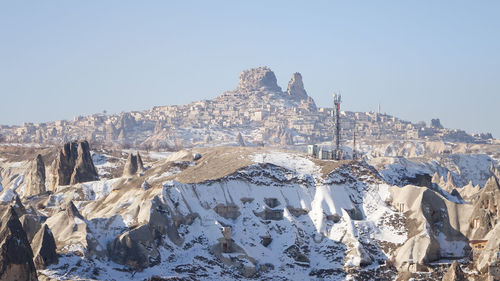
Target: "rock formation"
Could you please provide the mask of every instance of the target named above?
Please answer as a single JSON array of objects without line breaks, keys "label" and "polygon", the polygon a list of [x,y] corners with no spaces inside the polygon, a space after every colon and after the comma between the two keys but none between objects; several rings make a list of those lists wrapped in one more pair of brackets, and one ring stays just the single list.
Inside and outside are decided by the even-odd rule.
[{"label": "rock formation", "polygon": [[309,112],[315,112],[317,111],[317,107],[314,101],[311,97],[308,96],[307,98],[301,100],[301,102],[298,108],[303,109]]},{"label": "rock formation", "polygon": [[467,233],[467,237],[472,240],[483,239],[495,226],[500,215],[500,186],[498,181],[495,177],[491,177],[480,192],[479,199],[474,204],[474,208],[470,217],[469,229]]},{"label": "rock formation", "polygon": [[34,214],[26,213],[20,217],[20,221],[27,236],[29,242],[30,240],[30,243],[36,234],[40,229],[42,225],[41,226],[40,218]]},{"label": "rock formation", "polygon": [[485,239],[488,241],[485,246],[482,250],[477,258],[476,262],[476,267],[479,272],[484,273],[488,272],[488,267],[492,262],[496,261],[498,262],[500,258],[500,224],[496,224],[495,228],[489,232]]},{"label": "rock formation", "polygon": [[[469,249],[466,238],[459,230],[461,224],[467,224],[466,218],[461,220],[458,216],[458,204],[447,201],[441,194],[429,188],[412,186],[406,186],[402,188],[396,187],[391,187],[390,190],[393,200],[393,205],[400,208],[400,211],[409,213],[408,219],[412,222],[412,230],[408,235],[408,239],[401,247],[396,250],[395,257],[395,264],[397,268],[408,270],[408,266],[414,265],[419,266],[437,260],[441,257],[463,257]],[[444,240],[438,237],[446,237]],[[452,247],[446,244],[454,245]]]},{"label": "rock formation", "polygon": [[273,92],[282,92],[281,88],[277,84],[277,80],[275,74],[269,68],[265,67],[260,67],[243,71],[240,75],[239,80],[237,91],[240,92],[248,92],[266,90]]},{"label": "rock formation", "polygon": [[148,226],[149,225],[143,225],[126,232],[113,240],[108,246],[108,252],[109,256],[114,262],[125,265],[138,270],[160,263],[161,259],[160,254],[155,243],[154,238]]},{"label": "rock formation", "polygon": [[80,256],[84,256],[88,252],[92,254],[101,254],[101,247],[88,228],[86,221],[72,202],[66,204],[64,208],[47,219],[46,223],[52,232],[54,236],[58,252],[66,253],[71,250],[78,253]]},{"label": "rock formation", "polygon": [[236,143],[240,146],[245,146],[245,143],[243,138],[241,134],[242,133],[238,133],[238,134],[235,139]]},{"label": "rock formation", "polygon": [[142,158],[139,153],[138,151],[137,156],[137,162],[138,172],[141,173],[145,171],[144,166],[142,159]]},{"label": "rock formation", "polygon": [[8,206],[4,206],[1,211],[0,238],[0,280],[37,280],[37,275],[33,260],[33,253],[25,232],[24,231],[16,213],[12,207]]},{"label": "rock formation", "polygon": [[56,247],[55,240],[50,230],[45,223],[42,227],[34,237],[31,245],[33,250],[34,258],[34,263],[37,269],[42,269],[51,264],[57,263],[58,259],[58,256],[56,252]]},{"label": "rock formation", "polygon": [[457,261],[455,260],[450,266],[447,271],[445,275],[443,276],[442,281],[465,281],[466,279],[464,273],[461,269]]},{"label": "rock formation", "polygon": [[24,206],[21,201],[20,197],[16,195],[11,205],[16,213],[16,214],[18,218],[26,214],[26,210]]},{"label": "rock formation", "polygon": [[490,174],[491,172],[492,176],[495,176],[500,182],[500,169],[496,168],[493,162],[492,161],[490,168]]},{"label": "rock formation", "polygon": [[441,125],[440,120],[439,118],[435,119],[431,119],[431,127],[434,128],[438,129],[442,129],[445,128]]},{"label": "rock formation", "polygon": [[448,171],[446,184],[443,188],[448,192],[450,192],[457,187],[453,178],[451,171]]},{"label": "rock formation", "polygon": [[82,183],[83,182],[98,180],[98,175],[95,166],[94,166],[90,152],[90,148],[87,141],[83,141],[78,143],[77,154],[78,156],[75,162],[74,170],[71,176],[70,184]]},{"label": "rock formation", "polygon": [[124,166],[123,172],[123,176],[132,176],[138,173],[140,173],[144,172],[144,167],[142,159],[139,153],[138,152],[136,156],[132,153],[130,153]]},{"label": "rock formation", "polygon": [[28,172],[27,177],[27,183],[25,191],[25,196],[32,196],[40,194],[46,192],[45,183],[46,178],[45,171],[45,166],[41,155],[39,153],[36,158],[32,161],[31,166]]},{"label": "rock formation", "polygon": [[98,180],[98,175],[90,154],[90,149],[87,141],[75,141],[66,143],[59,153],[54,161],[54,186],[66,185]]},{"label": "rock formation", "polygon": [[289,80],[287,92],[288,94],[291,98],[299,100],[306,99],[308,96],[304,88],[302,77],[300,73],[297,72],[292,75],[292,77],[290,81]]}]

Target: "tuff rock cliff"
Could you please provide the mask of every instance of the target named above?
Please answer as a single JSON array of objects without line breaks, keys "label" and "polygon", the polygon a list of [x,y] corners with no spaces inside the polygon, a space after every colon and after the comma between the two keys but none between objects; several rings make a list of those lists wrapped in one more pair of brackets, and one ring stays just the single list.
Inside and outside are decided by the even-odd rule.
[{"label": "tuff rock cliff", "polygon": [[53,178],[54,176],[53,186],[60,186],[73,184],[97,180],[99,178],[91,157],[89,145],[87,141],[73,141],[65,144],[58,154],[53,164]]}]

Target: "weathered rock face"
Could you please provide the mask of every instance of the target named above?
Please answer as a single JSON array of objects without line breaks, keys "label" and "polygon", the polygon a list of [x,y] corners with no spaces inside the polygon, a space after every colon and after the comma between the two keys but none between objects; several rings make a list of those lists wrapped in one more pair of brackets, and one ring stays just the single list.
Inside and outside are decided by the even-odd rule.
[{"label": "weathered rock face", "polygon": [[491,177],[487,182],[483,189],[481,190],[479,198],[474,204],[474,208],[470,217],[469,229],[467,233],[468,238],[472,240],[483,239],[496,225],[498,217],[500,217],[500,186],[498,181],[495,177]]},{"label": "weathered rock face", "polygon": [[56,252],[56,247],[55,240],[48,226],[45,223],[32,240],[32,246],[34,257],[34,263],[37,269],[42,269],[51,264],[57,263],[58,259],[58,256]]},{"label": "weathered rock face", "polygon": [[311,97],[310,98],[309,96],[304,99],[301,100],[301,102],[299,106],[300,109],[305,109],[306,111],[315,112],[317,111],[317,107],[314,101]]},{"label": "weathered rock face", "polygon": [[91,157],[89,145],[87,141],[76,141],[72,142],[66,143],[59,153],[54,161],[54,186],[74,184],[90,181],[98,180],[99,178]]},{"label": "weathered rock face", "polygon": [[25,233],[16,213],[12,207],[8,207],[4,206],[1,211],[0,238],[0,280],[38,280],[35,267],[33,261],[33,253]]},{"label": "weathered rock face", "polygon": [[160,254],[155,243],[154,238],[148,226],[149,225],[143,225],[121,235],[113,240],[108,246],[108,252],[109,256],[114,262],[125,265],[138,270],[158,264],[161,260]]},{"label": "weathered rock face", "polygon": [[465,281],[466,279],[464,274],[459,265],[457,261],[455,260],[448,269],[446,273],[443,277],[442,281]]},{"label": "weathered rock face", "polygon": [[71,177],[70,184],[82,183],[83,182],[98,180],[99,179],[97,171],[93,163],[92,158],[90,153],[90,149],[89,145],[87,141],[83,141],[78,143],[77,155],[78,156],[75,162],[75,167]]},{"label": "weathered rock face", "polygon": [[490,172],[492,175],[493,176],[497,178],[497,180],[500,180],[500,169],[499,169],[495,167],[493,162],[492,161],[490,168]]},{"label": "weathered rock face", "polygon": [[101,247],[87,226],[87,222],[83,216],[79,212],[75,205],[71,201],[66,204],[64,209],[56,213],[47,219],[46,223],[54,235],[55,242],[58,252],[66,253],[71,250],[81,256],[88,254],[86,253],[92,254],[101,255],[102,251]]},{"label": "weathered rock face", "polygon": [[277,92],[282,92],[281,88],[277,84],[277,80],[275,75],[269,68],[265,67],[260,67],[243,71],[240,75],[239,82],[237,90],[240,92],[245,92],[265,90]]},{"label": "weathered rock face", "polygon": [[30,169],[27,176],[27,185],[25,191],[25,196],[32,196],[40,194],[46,192],[45,183],[46,178],[45,171],[45,166],[41,155],[39,153],[36,158],[32,161]]},{"label": "weathered rock face", "polygon": [[138,172],[140,173],[144,172],[145,168],[144,170],[144,165],[142,159],[142,158],[138,152],[137,155],[137,162]]},{"label": "weathered rock face", "polygon": [[136,174],[138,169],[137,164],[137,156],[131,153],[130,153],[125,164],[123,172],[123,176],[132,176]]},{"label": "weathered rock face", "polygon": [[76,142],[69,142],[71,143],[66,143],[59,153],[54,161],[54,175],[55,179],[54,184],[55,186],[62,185],[68,185],[71,180],[71,176],[73,172],[76,158],[78,157],[77,144]]},{"label": "weathered rock face", "polygon": [[432,128],[443,129],[444,127],[442,126],[439,118],[435,119],[431,119],[431,126]]},{"label": "weathered rock face", "polygon": [[[415,265],[417,266],[424,265],[430,262],[435,261],[442,257],[454,257],[459,258],[465,256],[470,249],[467,243],[467,238],[459,231],[461,223],[467,224],[466,220],[461,220],[457,217],[459,208],[470,208],[469,206],[447,201],[444,197],[434,190],[423,187],[410,186],[406,186],[402,188],[396,187],[391,187],[390,190],[393,202],[393,206],[400,207],[401,212],[406,212],[408,229],[410,230],[407,241],[400,247],[396,250],[394,255],[395,265],[398,269],[409,270],[409,266]],[[466,213],[466,209],[459,211]]]},{"label": "weathered rock face", "polygon": [[125,164],[123,172],[123,176],[132,176],[136,174],[136,173],[140,173],[144,172],[144,166],[140,154],[135,155],[132,153],[130,153]]},{"label": "weathered rock face", "polygon": [[300,99],[298,100],[306,99],[308,96],[304,88],[304,87],[301,74],[297,72],[293,74],[291,79],[288,84],[288,88],[287,92],[289,96],[295,99]]},{"label": "weathered rock face", "polygon": [[18,218],[26,214],[26,210],[19,197],[20,196],[16,196],[14,200],[11,205],[16,213],[16,214]]},{"label": "weathered rock face", "polygon": [[488,268],[497,258],[499,254],[500,250],[500,224],[497,224],[493,230],[484,238],[488,241],[480,253],[475,262],[476,269],[480,272],[484,273],[488,272]]},{"label": "weathered rock face", "polygon": [[28,214],[25,214],[20,217],[20,221],[27,236],[29,242],[30,241],[31,242],[34,237],[41,227],[41,225],[39,217],[35,215],[26,213]]}]

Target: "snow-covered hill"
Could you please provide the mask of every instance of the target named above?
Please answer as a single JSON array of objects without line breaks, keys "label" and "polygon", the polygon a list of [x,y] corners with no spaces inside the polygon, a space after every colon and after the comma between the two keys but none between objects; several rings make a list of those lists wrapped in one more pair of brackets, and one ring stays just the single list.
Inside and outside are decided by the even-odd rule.
[{"label": "snow-covered hill", "polygon": [[[437,187],[394,186],[392,174],[412,176],[412,170],[425,171],[438,167],[402,159],[397,162],[380,162],[382,174],[364,161],[321,161],[295,151],[266,148],[214,147],[153,156],[146,164],[146,170],[135,175],[56,187],[47,193],[21,199],[26,211],[18,214],[22,221],[37,217],[40,225],[47,225],[54,237],[57,253],[61,254],[58,263],[37,270],[39,275],[62,280],[76,279],[107,280],[143,280],[154,276],[165,277],[174,276],[188,280],[228,280],[257,278],[261,280],[391,280],[404,271],[417,272],[431,263],[447,259],[467,259],[470,249],[466,235],[473,206]],[[26,184],[21,177],[24,164],[2,163],[3,174],[10,168],[10,178],[1,195],[7,205]],[[95,155],[97,169],[106,167],[106,153]],[[460,171],[465,171],[471,161],[459,160]],[[438,280],[441,275],[437,272],[425,278]],[[470,177],[482,180],[481,174],[469,173]],[[473,155],[459,158],[476,159]]]}]

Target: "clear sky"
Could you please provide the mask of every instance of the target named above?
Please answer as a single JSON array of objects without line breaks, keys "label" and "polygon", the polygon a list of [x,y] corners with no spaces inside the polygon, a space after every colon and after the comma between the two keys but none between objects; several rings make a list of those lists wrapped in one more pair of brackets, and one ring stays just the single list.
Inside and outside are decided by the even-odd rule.
[{"label": "clear sky", "polygon": [[345,110],[362,111],[375,111],[380,102],[382,111],[410,121],[425,121],[429,124],[431,118],[439,118],[445,127],[465,129],[469,132],[491,132],[500,139],[500,1],[115,1],[0,1],[0,124],[15,124],[59,120],[106,110],[110,113],[147,109],[156,105],[182,104],[202,99],[209,99],[236,87],[239,74],[244,69],[266,65],[274,71],[281,87],[285,88],[293,72],[301,72],[306,89],[319,106],[330,106],[332,91],[342,91]]}]

